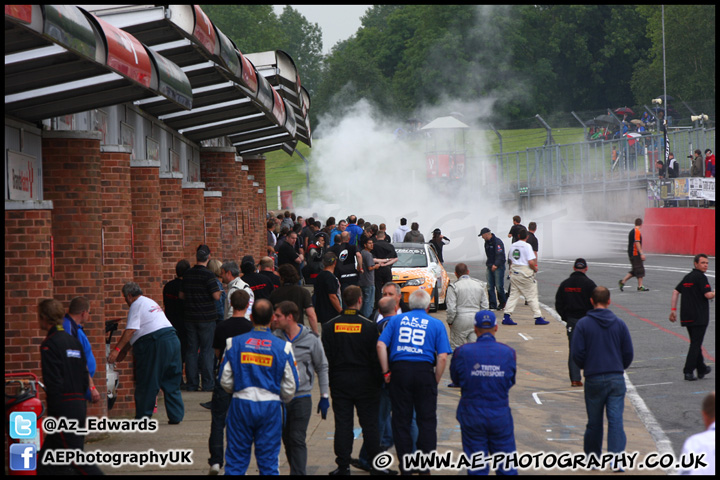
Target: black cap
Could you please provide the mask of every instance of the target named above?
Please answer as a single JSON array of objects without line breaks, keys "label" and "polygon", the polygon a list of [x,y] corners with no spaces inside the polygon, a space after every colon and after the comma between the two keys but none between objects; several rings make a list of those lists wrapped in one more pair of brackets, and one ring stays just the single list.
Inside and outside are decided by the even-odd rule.
[{"label": "black cap", "polygon": [[206,256],[210,255],[211,252],[210,249],[207,245],[202,244],[200,245],[199,245],[196,251],[196,253],[200,253]]},{"label": "black cap", "polygon": [[477,236],[481,236],[485,234],[486,233],[491,233],[491,230],[489,228],[485,227],[483,229],[482,227],[480,234]]},{"label": "black cap", "polygon": [[241,266],[245,264],[252,264],[254,267],[255,263],[253,256],[249,255],[247,255],[243,257],[241,261]]},{"label": "black cap", "polygon": [[577,269],[581,270],[586,268],[587,267],[587,263],[584,258],[580,258],[576,259],[574,264],[574,268]]},{"label": "black cap", "polygon": [[433,234],[441,234],[441,230],[438,228],[437,228],[432,231]]}]

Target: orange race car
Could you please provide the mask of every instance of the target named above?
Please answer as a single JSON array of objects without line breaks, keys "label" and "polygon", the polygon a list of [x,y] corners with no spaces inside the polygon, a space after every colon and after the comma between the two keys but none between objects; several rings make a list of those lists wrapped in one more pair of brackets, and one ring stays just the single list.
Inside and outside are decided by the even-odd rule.
[{"label": "orange race car", "polygon": [[443,266],[439,261],[436,252],[430,244],[414,243],[398,243],[394,245],[399,260],[392,266],[393,282],[400,286],[404,302],[408,303],[409,295],[417,289],[425,289],[431,297],[431,311],[437,311],[439,306],[445,304],[446,293],[449,282],[449,277]]}]

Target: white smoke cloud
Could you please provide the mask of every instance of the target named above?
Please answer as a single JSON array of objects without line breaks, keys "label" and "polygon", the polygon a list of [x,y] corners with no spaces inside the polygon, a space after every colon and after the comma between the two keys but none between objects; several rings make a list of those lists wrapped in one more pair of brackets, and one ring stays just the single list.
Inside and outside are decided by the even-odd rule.
[{"label": "white smoke cloud", "polygon": [[[389,120],[381,121],[366,101],[361,101],[345,112],[340,118],[323,118],[324,130],[310,157],[314,197],[309,206],[297,210],[305,216],[317,213],[323,224],[330,215],[338,219],[354,214],[373,223],[385,223],[390,234],[396,229],[402,216],[410,223],[417,221],[426,240],[430,240],[432,229],[439,228],[452,242],[444,248],[445,260],[451,262],[481,260],[485,258],[482,238],[478,237],[480,230],[487,226],[509,247],[507,233],[512,225],[512,216],[521,213],[514,202],[501,202],[496,192],[496,186],[486,174],[491,170],[478,165],[468,166],[468,175],[460,185],[449,186],[426,177],[425,145],[423,141],[409,142],[400,140],[392,133],[403,123]],[[556,203],[523,214],[523,225],[532,220],[538,223],[538,237],[545,250],[555,256],[578,255],[568,248],[577,242],[570,239],[567,246],[562,241],[566,236],[552,227],[553,222],[568,218],[578,219],[583,217],[579,201],[568,205],[561,199]],[[484,137],[480,135],[470,136],[476,150],[487,150]],[[468,162],[479,161],[476,157]]]},{"label": "white smoke cloud", "polygon": [[[413,141],[399,140],[394,133],[399,127],[408,128],[405,120],[382,117],[367,101],[362,100],[351,106],[337,104],[336,110],[320,118],[317,131],[321,138],[316,141],[309,158],[311,164],[312,192],[311,204],[297,209],[305,217],[315,214],[323,224],[330,215],[338,220],[352,214],[374,223],[386,223],[389,235],[397,228],[401,217],[407,218],[409,224],[417,221],[426,241],[430,241],[432,229],[439,228],[452,242],[443,248],[446,262],[485,260],[484,241],[478,235],[482,227],[489,227],[508,249],[511,241],[507,236],[514,215],[520,215],[525,226],[532,220],[539,224],[537,234],[540,244],[540,258],[574,258],[578,256],[589,258],[607,253],[607,246],[590,232],[577,227],[587,216],[583,210],[583,202],[559,196],[556,201],[544,201],[542,207],[527,210],[525,199],[500,200],[497,167],[489,158],[491,151],[489,141],[494,135],[485,123],[492,113],[495,101],[515,92],[522,95],[522,81],[516,79],[515,87],[478,98],[458,98],[445,94],[435,106],[418,106],[417,113],[427,123],[438,117],[452,114],[471,127],[464,137],[468,155],[465,179],[453,184],[426,178],[426,142],[421,134]],[[478,11],[478,29],[497,10],[482,6]],[[477,64],[473,82],[483,83],[483,66]],[[432,68],[453,69],[453,65],[440,65],[435,58]]]}]

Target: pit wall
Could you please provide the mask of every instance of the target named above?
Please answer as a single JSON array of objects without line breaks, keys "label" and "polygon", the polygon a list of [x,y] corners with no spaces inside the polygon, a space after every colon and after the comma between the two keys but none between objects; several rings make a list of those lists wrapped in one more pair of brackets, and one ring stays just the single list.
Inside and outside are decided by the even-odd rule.
[{"label": "pit wall", "polygon": [[642,230],[643,236],[643,245],[648,253],[680,254],[693,255],[700,253],[704,253],[710,256],[715,256],[715,210],[699,208],[646,208],[645,212]]}]

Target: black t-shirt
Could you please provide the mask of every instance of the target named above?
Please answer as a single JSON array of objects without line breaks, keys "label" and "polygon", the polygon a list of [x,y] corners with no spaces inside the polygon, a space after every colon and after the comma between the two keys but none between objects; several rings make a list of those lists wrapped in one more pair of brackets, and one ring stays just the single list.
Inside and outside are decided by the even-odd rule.
[{"label": "black t-shirt", "polygon": [[322,270],[315,279],[313,299],[316,313],[319,323],[325,323],[339,314],[330,301],[328,295],[334,294],[339,297],[339,283],[334,274],[326,270]]},{"label": "black t-shirt", "polygon": [[512,226],[509,232],[510,235],[512,236],[511,243],[513,243],[517,242],[519,238],[518,237],[519,232],[524,229],[526,230],[526,227],[521,224],[517,224]]},{"label": "black t-shirt", "polygon": [[252,322],[243,317],[231,317],[217,324],[215,331],[212,348],[221,350],[220,357],[221,359],[225,349],[227,339],[250,332],[252,329]]},{"label": "black t-shirt", "polygon": [[538,246],[538,241],[534,233],[528,231],[528,236],[526,240],[527,243],[531,245],[533,252],[537,252],[539,251]]},{"label": "black t-shirt", "polygon": [[694,269],[682,279],[682,281],[674,288],[682,295],[680,313],[681,325],[686,326],[697,326],[708,325],[709,321],[709,300],[705,297],[705,293],[713,291],[705,274],[698,269]]},{"label": "black t-shirt", "polygon": [[215,300],[213,299],[212,294],[220,290],[216,276],[205,266],[198,264],[187,270],[183,276],[181,290],[185,296],[184,306],[185,310],[185,318],[186,322],[213,322],[217,320],[217,313]]},{"label": "black t-shirt", "polygon": [[278,248],[277,252],[278,256],[278,266],[285,264],[291,264],[295,266],[295,261],[299,256],[294,246],[284,241]]},{"label": "black t-shirt", "polygon": [[[275,286],[272,281],[268,276],[258,273],[254,273],[246,274],[241,277],[244,282],[247,283],[253,292],[255,301],[259,299],[269,299],[272,292],[275,288]],[[278,284],[279,282],[279,276],[278,278]]]},{"label": "black t-shirt", "polygon": [[[378,241],[374,243],[374,247],[372,253],[375,258],[382,259],[388,259],[397,258],[397,253],[396,253],[394,245],[391,243],[383,241]],[[381,266],[377,271],[376,279],[379,276],[386,275],[384,276],[390,275],[391,277],[392,266]]]},{"label": "black t-shirt", "polygon": [[382,381],[380,366],[376,351],[376,347],[379,335],[376,325],[368,319],[359,315],[356,310],[344,310],[342,314],[330,322],[323,325],[322,334],[322,343],[328,363],[331,388],[334,380],[346,375],[358,375],[357,380],[367,382],[358,384],[357,388],[379,388]]},{"label": "black t-shirt", "polygon": [[262,270],[258,272],[259,275],[263,275],[269,279],[273,286],[273,290],[281,285],[280,284],[280,278],[278,275],[271,271],[266,270]]},{"label": "black t-shirt", "polygon": [[163,301],[165,309],[164,311],[166,316],[175,329],[180,333],[185,331],[184,320],[184,301],[179,298],[179,294],[182,284],[182,279],[176,278],[167,283],[163,289]]},{"label": "black t-shirt", "polygon": [[359,280],[355,264],[356,260],[357,246],[346,243],[336,244],[329,248],[329,251],[335,253],[338,258],[335,274],[342,283],[347,284],[357,284]]},{"label": "black t-shirt", "polygon": [[574,271],[569,278],[565,280],[560,284],[556,293],[555,302],[555,306],[556,310],[561,317],[566,320],[571,318],[575,319],[579,319],[585,316],[589,310],[593,309],[590,299],[593,291],[596,286],[595,282],[590,279],[582,272]]},{"label": "black t-shirt", "polygon": [[639,253],[635,245],[635,241],[639,241],[641,247],[642,245],[642,236],[640,230],[636,225],[629,233],[628,238],[628,254],[630,257],[639,256]]},{"label": "black t-shirt", "polygon": [[313,307],[312,298],[310,292],[305,288],[296,284],[285,284],[274,290],[269,299],[274,306],[283,301],[291,301],[296,304],[299,310],[299,315],[298,324],[304,324],[304,317],[305,309]]}]

